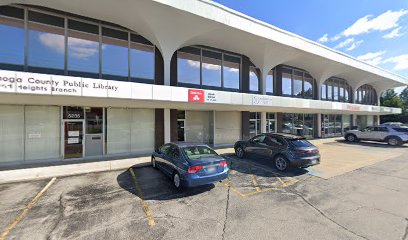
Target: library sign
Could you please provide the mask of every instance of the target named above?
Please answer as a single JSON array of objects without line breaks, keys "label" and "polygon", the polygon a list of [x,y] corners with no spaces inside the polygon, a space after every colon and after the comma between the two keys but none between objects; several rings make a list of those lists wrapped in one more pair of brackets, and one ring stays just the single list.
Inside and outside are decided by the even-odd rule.
[{"label": "library sign", "polygon": [[132,98],[137,98],[136,96],[132,96],[132,88],[139,88],[134,92],[139,92],[143,87],[138,84],[128,82],[124,82],[75,77],[41,74],[21,72],[4,71],[0,71],[0,92],[13,93],[35,94],[50,95],[80,96],[99,97]]}]

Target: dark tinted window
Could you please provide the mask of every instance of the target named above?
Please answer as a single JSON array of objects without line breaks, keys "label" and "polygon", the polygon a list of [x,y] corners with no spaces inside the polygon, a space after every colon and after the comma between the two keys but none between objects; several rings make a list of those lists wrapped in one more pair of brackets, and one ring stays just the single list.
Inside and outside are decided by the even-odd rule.
[{"label": "dark tinted window", "polygon": [[393,130],[400,132],[408,132],[408,128],[393,128]]},{"label": "dark tinted window", "polygon": [[385,127],[376,127],[375,126],[374,131],[384,132],[388,132],[388,129]]},{"label": "dark tinted window", "polygon": [[0,9],[0,15],[2,15],[15,18],[24,19],[24,10],[22,9],[9,6],[1,6]]},{"label": "dark tinted window", "polygon": [[55,16],[37,12],[33,11],[29,11],[28,16],[29,21],[41,23],[49,25],[52,25],[60,27],[64,27],[64,19],[60,17]]},{"label": "dark tinted window", "polygon": [[171,144],[167,144],[165,145],[164,145],[159,149],[160,153],[165,154],[167,154],[168,149],[171,147]]},{"label": "dark tinted window", "polygon": [[270,146],[283,146],[285,144],[284,140],[278,137],[272,136],[266,136],[264,140],[264,143]]},{"label": "dark tinted window", "polygon": [[173,158],[179,158],[180,156],[179,150],[177,146],[173,146],[168,150],[168,154],[167,155]]},{"label": "dark tinted window", "polygon": [[288,139],[288,142],[292,145],[296,147],[311,147],[312,145],[311,143],[304,139]]}]

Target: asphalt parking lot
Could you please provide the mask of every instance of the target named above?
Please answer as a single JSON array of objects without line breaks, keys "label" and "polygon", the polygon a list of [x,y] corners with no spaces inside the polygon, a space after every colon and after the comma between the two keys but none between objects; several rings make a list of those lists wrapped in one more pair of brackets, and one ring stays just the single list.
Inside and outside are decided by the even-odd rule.
[{"label": "asphalt parking lot", "polygon": [[390,148],[384,145],[373,143],[364,143],[360,145],[337,142],[331,148],[349,149],[351,152],[360,147],[366,151],[398,153],[395,157],[325,179],[309,173],[307,169],[299,169],[286,173],[279,173],[272,167],[267,159],[248,160],[236,158],[232,155],[226,155],[231,170],[228,180],[211,185],[179,192],[172,186],[171,181],[160,172],[150,167],[133,168],[126,170],[96,173],[60,178],[0,185],[0,231],[4,239],[179,239],[315,239],[408,239],[408,148]]}]

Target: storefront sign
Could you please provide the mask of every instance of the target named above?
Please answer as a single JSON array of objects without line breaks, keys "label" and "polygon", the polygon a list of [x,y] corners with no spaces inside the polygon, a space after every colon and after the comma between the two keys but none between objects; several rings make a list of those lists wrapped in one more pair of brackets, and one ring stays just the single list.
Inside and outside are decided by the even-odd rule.
[{"label": "storefront sign", "polygon": [[272,98],[271,98],[267,96],[253,96],[252,100],[252,104],[255,105],[264,105],[268,106],[273,104],[273,102]]},{"label": "storefront sign", "polygon": [[355,111],[360,111],[361,109],[361,107],[360,106],[346,105],[346,110]]},{"label": "storefront sign", "polygon": [[28,136],[29,139],[36,139],[41,138],[41,133],[29,133]]},{"label": "storefront sign", "polygon": [[79,137],[79,131],[68,131],[68,137]]},{"label": "storefront sign", "polygon": [[68,138],[68,144],[78,144],[79,142],[79,138]]},{"label": "storefront sign", "polygon": [[191,102],[204,103],[204,90],[189,89],[188,92],[188,101]]}]

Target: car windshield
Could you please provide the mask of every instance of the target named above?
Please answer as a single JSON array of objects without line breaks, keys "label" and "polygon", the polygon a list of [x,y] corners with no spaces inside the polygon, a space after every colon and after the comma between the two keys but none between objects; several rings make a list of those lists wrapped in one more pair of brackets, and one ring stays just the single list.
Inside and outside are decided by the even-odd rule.
[{"label": "car windshield", "polygon": [[208,147],[204,146],[192,146],[188,147],[184,147],[183,150],[188,159],[194,160],[199,158],[204,157],[216,156],[218,155],[215,151]]},{"label": "car windshield", "polygon": [[311,143],[304,139],[288,139],[290,144],[291,144],[296,147],[311,147],[312,145]]},{"label": "car windshield", "polygon": [[401,132],[408,132],[408,128],[392,128],[396,131]]}]

